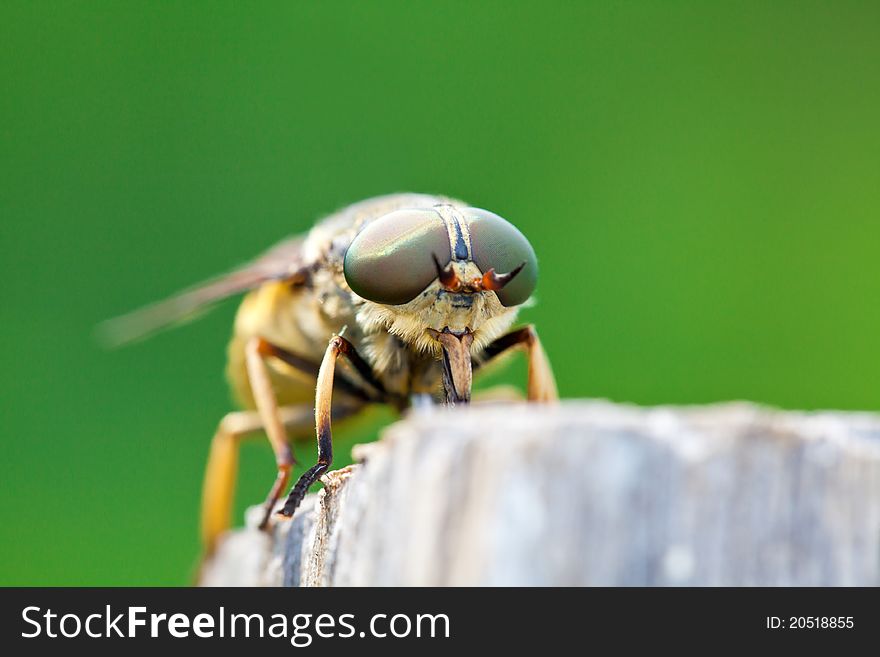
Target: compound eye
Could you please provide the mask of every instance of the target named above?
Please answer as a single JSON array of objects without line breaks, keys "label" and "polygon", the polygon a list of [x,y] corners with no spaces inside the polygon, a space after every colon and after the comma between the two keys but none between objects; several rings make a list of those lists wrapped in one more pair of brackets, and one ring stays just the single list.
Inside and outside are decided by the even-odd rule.
[{"label": "compound eye", "polygon": [[467,216],[471,242],[471,254],[474,261],[483,273],[493,268],[497,274],[509,273],[525,262],[521,271],[501,289],[496,292],[501,304],[507,307],[523,304],[532,294],[536,287],[538,271],[536,255],[531,245],[522,233],[510,223],[496,214],[478,208],[469,208],[463,212]]},{"label": "compound eye", "polygon": [[346,253],[344,260],[344,276],[350,288],[361,297],[380,304],[397,305],[407,303],[415,298],[438,277],[434,256],[444,265],[451,260],[448,234],[443,221],[433,209],[405,209],[390,213],[367,225],[353,240]]}]

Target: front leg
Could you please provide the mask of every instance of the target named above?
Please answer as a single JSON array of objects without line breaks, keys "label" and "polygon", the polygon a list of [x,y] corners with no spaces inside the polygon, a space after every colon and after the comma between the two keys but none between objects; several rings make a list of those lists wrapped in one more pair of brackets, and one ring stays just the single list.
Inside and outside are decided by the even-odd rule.
[{"label": "front leg", "polygon": [[385,397],[386,393],[382,385],[375,377],[370,367],[357,352],[352,344],[342,336],[335,336],[330,340],[319,370],[316,389],[315,420],[318,449],[318,462],[304,473],[294,485],[279,515],[289,518],[293,515],[310,487],[328,469],[332,462],[331,405],[335,371],[337,360],[340,355],[345,356],[368,385],[379,394]]},{"label": "front leg", "polygon": [[[282,414],[278,406],[266,362],[267,358],[277,358],[299,371],[308,374],[317,375],[319,391],[321,384],[321,372],[325,369],[324,364],[320,367],[308,359],[269,342],[259,337],[254,337],[246,344],[246,359],[249,381],[261,422],[276,456],[278,471],[275,481],[264,503],[264,513],[260,528],[265,529],[268,525],[275,504],[287,486],[294,460],[284,425]],[[351,398],[345,405],[337,408],[336,413],[339,418],[357,411],[363,404],[375,401],[384,401],[386,397],[385,389],[373,378],[371,369],[359,357],[352,361],[363,380],[363,385],[352,381],[343,375],[336,379],[337,388]],[[334,383],[332,373],[326,383],[328,387],[326,413],[329,433],[330,397]]]},{"label": "front leg", "polygon": [[557,387],[551,366],[542,347],[540,340],[533,326],[529,325],[523,328],[515,330],[497,339],[485,348],[483,364],[512,348],[520,346],[524,346],[527,352],[528,364],[528,373],[527,396],[528,400],[542,402],[553,402],[558,401]]}]

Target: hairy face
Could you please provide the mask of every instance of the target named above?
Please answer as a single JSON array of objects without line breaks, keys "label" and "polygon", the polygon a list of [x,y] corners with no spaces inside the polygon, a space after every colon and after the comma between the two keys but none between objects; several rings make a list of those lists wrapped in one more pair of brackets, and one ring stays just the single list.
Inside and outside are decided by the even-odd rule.
[{"label": "hairy face", "polygon": [[[459,293],[446,291],[437,279],[435,280],[414,299],[402,305],[388,306],[365,300],[358,314],[359,323],[366,328],[368,332],[384,330],[396,336],[405,344],[420,352],[429,353],[439,356],[442,347],[431,334],[431,330],[440,332],[446,329],[456,332],[469,330],[475,336],[470,350],[476,353],[507,330],[515,320],[519,307],[504,307],[494,292]],[[451,264],[461,280],[479,279],[483,274],[473,262],[456,262]]]}]

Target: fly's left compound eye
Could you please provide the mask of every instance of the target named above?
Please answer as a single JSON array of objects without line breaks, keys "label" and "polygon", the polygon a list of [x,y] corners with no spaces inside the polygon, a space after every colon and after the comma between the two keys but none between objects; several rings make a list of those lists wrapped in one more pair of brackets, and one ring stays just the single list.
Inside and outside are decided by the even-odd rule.
[{"label": "fly's left compound eye", "polygon": [[466,212],[471,242],[472,259],[484,274],[492,268],[498,274],[510,273],[523,265],[513,278],[500,289],[495,292],[503,306],[509,307],[524,303],[532,294],[536,286],[538,273],[537,260],[534,250],[523,234],[513,225],[494,213],[476,208],[468,208]]},{"label": "fly's left compound eye", "polygon": [[451,259],[450,246],[447,230],[440,216],[432,209],[406,209],[389,213],[366,226],[353,240],[346,253],[344,260],[344,276],[350,288],[360,296],[373,302],[390,305],[400,305],[413,300],[438,276],[433,256],[446,265]]}]

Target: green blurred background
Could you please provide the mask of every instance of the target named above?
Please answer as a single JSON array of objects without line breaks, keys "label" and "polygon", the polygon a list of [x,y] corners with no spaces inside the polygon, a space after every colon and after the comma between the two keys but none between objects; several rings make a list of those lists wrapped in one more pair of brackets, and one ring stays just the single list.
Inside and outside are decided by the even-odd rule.
[{"label": "green blurred background", "polygon": [[[657,404],[749,399],[789,408],[880,409],[880,220],[880,24],[877,3],[823,2],[733,3],[444,3],[5,2],[0,5],[0,215],[2,298],[0,490],[0,584],[186,584],[197,554],[197,513],[203,463],[216,422],[231,407],[221,371],[235,303],[227,302],[204,320],[119,351],[103,351],[93,339],[94,324],[231,267],[343,204],[401,189],[445,193],[494,210],[523,228],[542,260],[539,303],[523,316],[539,325],[564,395]],[[244,450],[238,508],[262,499],[275,473],[270,450],[261,442]],[[376,434],[372,425],[341,435],[340,463],[354,441]],[[525,370],[520,362],[494,378],[522,382]]]}]

